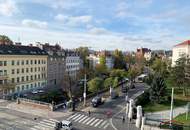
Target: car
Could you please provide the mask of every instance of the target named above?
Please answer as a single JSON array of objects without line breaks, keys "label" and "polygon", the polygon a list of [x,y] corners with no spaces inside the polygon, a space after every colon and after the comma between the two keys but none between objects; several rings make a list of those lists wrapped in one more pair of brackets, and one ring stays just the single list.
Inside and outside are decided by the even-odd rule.
[{"label": "car", "polygon": [[102,104],[103,102],[102,103],[102,98],[98,96],[97,96],[93,98],[91,102],[92,106],[95,107],[96,107]]},{"label": "car", "polygon": [[65,130],[72,130],[73,128],[72,122],[70,121],[64,120],[60,123],[62,124],[62,129]]},{"label": "car", "polygon": [[38,90],[39,93],[44,93],[44,90]]},{"label": "car", "polygon": [[31,93],[33,94],[37,94],[39,92],[37,90],[33,90]]}]

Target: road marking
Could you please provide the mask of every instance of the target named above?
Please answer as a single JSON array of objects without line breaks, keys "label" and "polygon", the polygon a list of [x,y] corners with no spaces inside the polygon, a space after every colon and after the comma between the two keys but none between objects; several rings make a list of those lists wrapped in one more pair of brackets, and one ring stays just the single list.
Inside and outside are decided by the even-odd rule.
[{"label": "road marking", "polygon": [[67,120],[69,120],[75,116],[77,115],[77,113],[67,118]]},{"label": "road marking", "polygon": [[90,126],[92,126],[98,121],[100,120],[98,119],[95,120],[95,121],[90,124]]},{"label": "road marking", "polygon": [[90,118],[89,116],[87,119],[82,122],[82,124],[86,123]]},{"label": "road marking", "polygon": [[91,120],[86,123],[86,125],[90,124],[95,118],[94,116]]},{"label": "road marking", "polygon": [[86,116],[77,122],[79,122],[79,123],[86,119],[88,116]]},{"label": "road marking", "polygon": [[71,119],[71,120],[75,120],[76,119],[80,116],[82,115],[80,114],[78,114],[78,115]]},{"label": "road marking", "polygon": [[81,119],[81,118],[85,116],[86,115],[82,115],[78,117],[75,121],[76,122]]},{"label": "road marking", "polygon": [[109,123],[108,123],[102,128],[105,129],[109,126]]},{"label": "road marking", "polygon": [[103,120],[102,119],[93,126],[96,127],[97,127]]},{"label": "road marking", "polygon": [[104,126],[107,122],[108,121],[104,121],[99,127],[100,128]]}]

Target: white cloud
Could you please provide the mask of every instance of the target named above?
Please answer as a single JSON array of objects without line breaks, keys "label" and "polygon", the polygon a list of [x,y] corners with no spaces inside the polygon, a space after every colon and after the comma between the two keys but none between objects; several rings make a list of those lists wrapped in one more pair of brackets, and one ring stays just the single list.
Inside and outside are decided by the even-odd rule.
[{"label": "white cloud", "polygon": [[90,28],[89,32],[90,34],[99,35],[103,35],[111,33],[110,32],[104,28],[100,28],[95,27],[91,28]]},{"label": "white cloud", "polygon": [[51,2],[51,6],[52,8],[60,10],[60,9],[64,9],[68,10],[74,8],[74,7],[78,7],[81,3],[81,1],[71,0],[56,0],[56,2],[54,1],[49,0],[51,1],[50,4]]},{"label": "white cloud", "polygon": [[0,5],[0,15],[7,16],[11,16],[16,12],[18,12],[18,10],[14,1],[12,0],[1,0]]},{"label": "white cloud", "polygon": [[68,25],[71,26],[78,26],[82,24],[87,24],[91,22],[92,20],[92,16],[88,15],[76,16],[69,16],[61,14],[59,14],[55,16],[55,20],[57,20],[63,22],[63,23]]},{"label": "white cloud", "polygon": [[22,26],[23,25],[27,27],[38,28],[47,28],[47,22],[43,21],[33,20],[28,19],[24,19],[22,22]]}]

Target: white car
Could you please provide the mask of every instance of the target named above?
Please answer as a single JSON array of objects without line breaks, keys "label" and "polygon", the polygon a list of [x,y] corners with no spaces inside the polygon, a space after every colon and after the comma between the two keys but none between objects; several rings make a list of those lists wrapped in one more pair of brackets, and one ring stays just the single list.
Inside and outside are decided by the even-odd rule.
[{"label": "white car", "polygon": [[39,92],[37,90],[33,90],[31,93],[33,94],[37,94]]},{"label": "white car", "polygon": [[62,129],[65,130],[72,130],[73,129],[72,122],[65,120],[63,120],[62,123]]},{"label": "white car", "polygon": [[40,90],[37,92],[41,93],[44,93],[44,90]]}]

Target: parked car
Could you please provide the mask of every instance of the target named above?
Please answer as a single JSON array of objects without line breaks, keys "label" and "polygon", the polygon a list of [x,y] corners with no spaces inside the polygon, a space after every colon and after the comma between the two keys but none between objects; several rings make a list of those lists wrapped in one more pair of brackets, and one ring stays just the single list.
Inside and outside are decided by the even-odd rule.
[{"label": "parked car", "polygon": [[101,97],[97,96],[93,98],[91,102],[92,106],[95,107],[96,107],[102,104],[103,103]]},{"label": "parked car", "polygon": [[38,90],[39,93],[44,93],[44,90]]},{"label": "parked car", "polygon": [[65,130],[72,130],[73,129],[72,122],[65,120],[64,119],[61,123],[62,125],[62,129]]},{"label": "parked car", "polygon": [[37,90],[33,90],[31,93],[33,94],[37,94],[39,92]]}]

